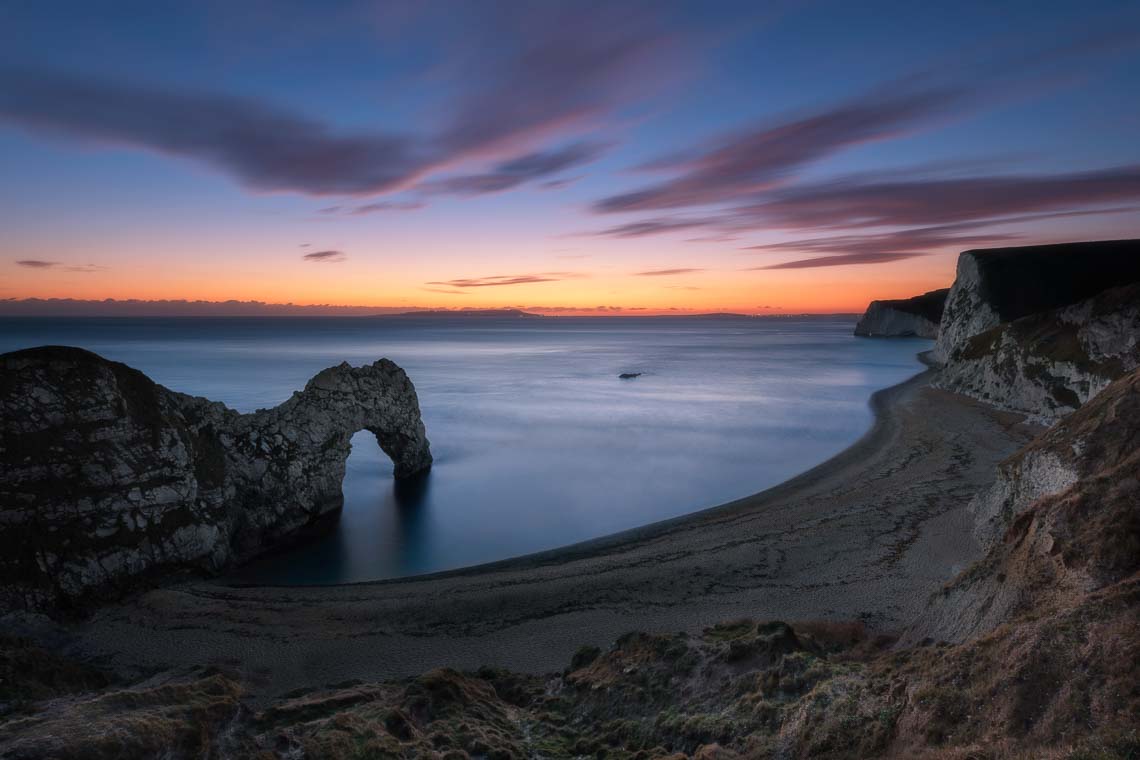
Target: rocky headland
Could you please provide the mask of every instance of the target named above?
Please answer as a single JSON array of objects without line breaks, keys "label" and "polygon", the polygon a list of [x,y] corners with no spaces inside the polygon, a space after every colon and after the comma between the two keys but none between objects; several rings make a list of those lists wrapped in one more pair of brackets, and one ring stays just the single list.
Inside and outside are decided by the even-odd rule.
[{"label": "rocky headland", "polygon": [[1140,365],[1140,240],[1099,242],[967,251],[959,256],[956,281],[950,291],[934,351],[935,359],[945,364],[935,384],[946,389],[973,396],[1001,408],[1021,413],[1048,424],[1078,408],[1116,379]]},{"label": "rocky headland", "polygon": [[281,406],[242,415],[219,403],[170,391],[134,369],[77,348],[45,347],[0,355],[0,468],[0,608],[68,612],[106,601],[181,571],[214,573],[250,557],[342,506],[341,485],[353,433],[369,429],[392,460],[397,478],[427,470],[432,461],[414,387],[401,369],[386,359],[358,369],[345,364],[322,371]]},{"label": "rocky headland", "polygon": [[855,335],[867,337],[912,337],[937,338],[946,299],[949,289],[938,289],[907,299],[883,300],[873,300],[855,328]]},{"label": "rocky headland", "polygon": [[[964,253],[939,329],[940,366],[875,396],[876,426],[850,450],[777,488],[718,508],[576,547],[449,574],[348,587],[263,589],[203,581],[159,588],[103,608],[85,622],[57,625],[27,614],[6,617],[0,644],[0,754],[6,757],[507,758],[928,758],[932,760],[1123,760],[1140,756],[1140,374],[1134,362],[1138,290],[1128,280],[1135,243],[1118,243]],[[179,415],[145,430],[192,430],[196,402],[161,389]]]}]

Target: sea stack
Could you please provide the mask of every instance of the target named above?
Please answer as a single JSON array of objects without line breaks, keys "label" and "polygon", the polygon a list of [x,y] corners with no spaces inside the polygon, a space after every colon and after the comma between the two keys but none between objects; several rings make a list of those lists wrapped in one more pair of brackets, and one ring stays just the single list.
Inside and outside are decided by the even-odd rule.
[{"label": "sea stack", "polygon": [[352,434],[363,429],[371,431],[393,462],[395,477],[409,476],[430,468],[432,459],[414,387],[402,369],[386,359],[358,368],[344,364],[321,371],[281,406],[242,415],[220,403],[171,391],[137,370],[78,348],[42,347],[0,355],[0,467],[5,473],[0,489],[0,609],[64,610],[118,595],[167,574],[183,571],[213,572],[251,556],[342,505],[341,487]]},{"label": "sea stack", "polygon": [[912,337],[937,338],[944,307],[949,289],[944,289],[930,291],[908,299],[882,300],[872,301],[856,326],[854,334],[858,336],[871,337]]}]

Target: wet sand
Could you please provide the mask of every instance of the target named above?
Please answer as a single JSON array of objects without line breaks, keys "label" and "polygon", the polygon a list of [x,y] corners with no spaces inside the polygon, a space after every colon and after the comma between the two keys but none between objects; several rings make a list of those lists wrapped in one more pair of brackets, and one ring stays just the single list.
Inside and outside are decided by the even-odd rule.
[{"label": "wet sand", "polygon": [[928,595],[979,555],[965,508],[972,494],[991,481],[995,464],[1029,440],[1039,429],[968,399],[929,388],[930,370],[872,397],[877,419],[866,435],[842,454],[779,486],[723,506],[568,548],[448,573],[373,583],[323,587],[241,587],[222,579],[169,585],[104,609],[69,630],[75,650],[128,673],[214,664],[237,670],[248,680],[254,699],[351,679],[371,680],[412,675],[441,665],[470,670],[486,664],[533,672],[561,671],[581,644],[607,645],[626,631],[695,631],[719,621],[745,616],[768,619],[860,619],[878,631],[898,630],[916,616]]}]

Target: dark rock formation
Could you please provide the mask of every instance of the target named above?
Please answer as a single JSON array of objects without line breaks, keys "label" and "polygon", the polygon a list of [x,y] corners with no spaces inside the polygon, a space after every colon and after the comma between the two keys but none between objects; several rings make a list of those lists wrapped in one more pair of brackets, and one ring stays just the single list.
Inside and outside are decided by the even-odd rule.
[{"label": "dark rock formation", "polygon": [[1140,281],[1140,240],[1122,240],[965,251],[959,257],[955,282],[949,293],[935,351],[935,359],[946,361],[965,347],[970,338],[998,325],[1031,315],[1068,306],[1092,297],[1105,290]]},{"label": "dark rock formation", "polygon": [[877,337],[900,337],[913,336],[927,338],[936,338],[949,289],[938,289],[909,299],[883,300],[872,301],[864,315],[859,321],[854,331],[856,336]]},{"label": "dark rock formation", "polygon": [[243,415],[215,402],[170,391],[131,368],[76,348],[44,347],[0,355],[0,468],[0,608],[56,609],[81,606],[93,597],[118,594],[162,574],[180,570],[214,571],[260,551],[282,537],[341,507],[341,487],[352,434],[364,428],[375,434],[382,449],[393,459],[396,478],[430,468],[431,458],[414,387],[401,368],[386,359],[358,369],[345,364],[322,371],[288,401],[271,409]]}]

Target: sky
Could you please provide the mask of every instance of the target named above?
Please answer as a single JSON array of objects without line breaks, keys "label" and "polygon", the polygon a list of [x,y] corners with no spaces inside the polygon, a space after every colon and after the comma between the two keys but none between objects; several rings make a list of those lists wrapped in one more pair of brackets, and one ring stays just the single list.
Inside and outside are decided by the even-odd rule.
[{"label": "sky", "polygon": [[951,284],[957,252],[970,248],[1140,236],[1140,6],[1133,2],[567,2],[163,2],[70,3],[12,0],[0,6],[0,312],[17,313],[26,299],[245,302],[413,309],[520,308],[548,314],[628,314],[731,311],[751,314],[861,311],[871,299],[905,297]]}]

